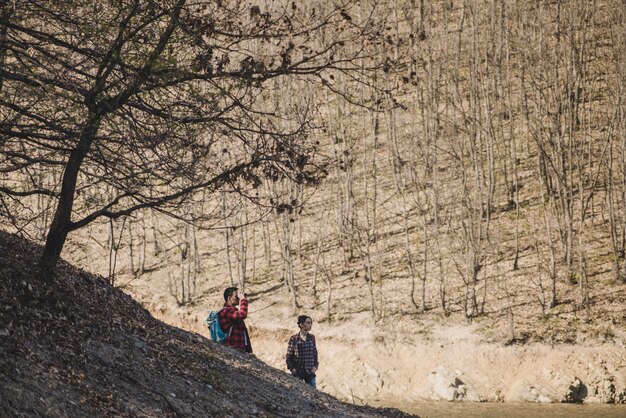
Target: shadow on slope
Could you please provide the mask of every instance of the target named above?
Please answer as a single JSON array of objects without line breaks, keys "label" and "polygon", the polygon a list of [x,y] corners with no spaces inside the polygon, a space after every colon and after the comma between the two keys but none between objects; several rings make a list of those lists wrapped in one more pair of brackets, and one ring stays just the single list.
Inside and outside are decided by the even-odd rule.
[{"label": "shadow on slope", "polygon": [[102,278],[78,269],[64,262],[59,264],[55,283],[48,290],[37,281],[35,264],[42,248],[0,230],[0,416],[22,417],[27,416],[130,416],[153,417],[205,416],[255,416],[278,417],[301,416],[329,417],[346,416],[409,416],[397,410],[354,406],[312,389],[253,357],[211,342],[197,334],[186,332],[156,320],[131,297],[112,287]]}]

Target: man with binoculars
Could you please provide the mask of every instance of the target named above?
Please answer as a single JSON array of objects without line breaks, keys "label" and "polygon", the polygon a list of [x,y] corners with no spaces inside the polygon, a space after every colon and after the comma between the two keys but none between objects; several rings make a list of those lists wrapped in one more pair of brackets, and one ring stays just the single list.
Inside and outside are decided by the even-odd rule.
[{"label": "man with binoculars", "polygon": [[[245,293],[241,292],[235,287],[228,287],[224,292],[225,304],[218,314],[219,321],[219,325],[224,332],[228,329],[225,344],[249,353],[253,353],[247,329],[244,320],[247,316],[248,310],[248,301]],[[237,304],[239,307],[237,310]]]}]

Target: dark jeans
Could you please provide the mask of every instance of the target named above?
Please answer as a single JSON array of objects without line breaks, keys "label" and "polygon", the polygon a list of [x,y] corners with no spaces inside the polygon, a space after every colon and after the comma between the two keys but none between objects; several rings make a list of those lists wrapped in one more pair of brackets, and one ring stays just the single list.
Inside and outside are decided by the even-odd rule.
[{"label": "dark jeans", "polygon": [[307,375],[304,379],[305,382],[314,388],[316,388],[316,378],[315,374],[307,374]]},{"label": "dark jeans", "polygon": [[298,373],[293,375],[298,379],[303,381],[314,388],[316,388],[316,375],[312,373],[301,372]]}]

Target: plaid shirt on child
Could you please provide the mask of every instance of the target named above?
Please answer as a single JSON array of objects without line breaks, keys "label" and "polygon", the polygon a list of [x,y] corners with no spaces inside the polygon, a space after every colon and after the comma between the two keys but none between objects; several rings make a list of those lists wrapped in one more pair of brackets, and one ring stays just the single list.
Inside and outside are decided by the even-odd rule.
[{"label": "plaid shirt on child", "polygon": [[312,369],[319,367],[318,356],[314,335],[308,333],[306,341],[301,338],[300,333],[291,336],[289,341],[286,359],[288,369],[291,370],[296,369],[296,373],[298,377],[303,378],[310,374]]},{"label": "plaid shirt on child", "polygon": [[222,330],[228,334],[224,344],[232,347],[240,349],[249,353],[252,353],[252,349],[244,320],[247,316],[248,306],[248,302],[245,298],[240,300],[238,309],[226,303],[218,315],[219,324]]}]

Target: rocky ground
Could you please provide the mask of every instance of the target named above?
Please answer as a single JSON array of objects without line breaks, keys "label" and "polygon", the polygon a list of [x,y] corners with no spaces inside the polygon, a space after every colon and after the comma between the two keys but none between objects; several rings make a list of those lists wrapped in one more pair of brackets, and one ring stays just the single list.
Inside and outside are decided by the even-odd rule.
[{"label": "rocky ground", "polygon": [[0,231],[0,416],[13,417],[115,416],[152,417],[210,416],[221,417],[259,416],[272,417],[308,416],[321,417],[362,416],[409,416],[395,409],[381,409],[344,403],[321,391],[314,390],[256,358],[210,342],[203,336],[173,327],[155,319],[133,299],[119,290],[111,287],[101,278],[63,263],[59,266],[57,279],[52,287],[44,288],[36,279],[33,263],[41,248]]}]

